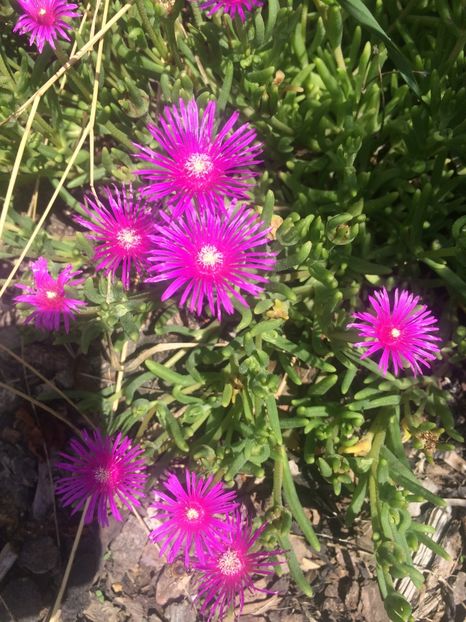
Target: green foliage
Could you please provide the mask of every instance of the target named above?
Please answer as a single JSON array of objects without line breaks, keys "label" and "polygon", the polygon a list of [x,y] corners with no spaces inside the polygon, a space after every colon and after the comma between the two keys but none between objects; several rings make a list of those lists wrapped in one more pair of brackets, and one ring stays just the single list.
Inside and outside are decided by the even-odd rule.
[{"label": "green foliage", "polygon": [[[43,228],[27,254],[87,268],[88,277],[82,291],[89,305],[70,338],[86,354],[94,341],[102,338],[115,371],[119,370],[123,343],[133,341],[136,350],[123,363],[122,388],[110,387],[93,396],[81,394],[81,408],[100,409],[109,430],[134,431],[152,453],[173,449],[229,482],[239,473],[261,478],[274,467],[269,516],[299,587],[311,594],[287,538],[293,518],[315,550],[320,545],[304,512],[289,467],[292,459],[312,478],[326,481],[335,495],[351,495],[348,524],[361,512],[370,512],[377,576],[389,616],[395,621],[410,620],[410,605],[395,591],[395,579],[408,575],[418,588],[424,579],[411,561],[419,542],[444,555],[406,509],[413,498],[443,503],[414,479],[403,448],[408,441],[431,457],[425,438],[462,440],[454,429],[453,404],[440,382],[443,374],[458,376],[466,355],[466,332],[462,324],[466,299],[466,225],[465,208],[466,90],[464,86],[466,13],[462,2],[406,2],[400,13],[400,2],[268,0],[265,8],[242,23],[217,14],[210,20],[195,5],[177,2],[170,12],[165,5],[138,0],[106,35],[96,108],[94,153],[87,144],[80,150],[60,194],[63,214],[75,213],[90,181],[131,181],[133,142],[148,143],[147,121],[156,119],[164,104],[195,96],[201,104],[215,97],[222,112],[237,109],[259,130],[266,160],[252,198],[275,233],[271,246],[279,252],[277,270],[263,295],[222,324],[215,320],[180,322],[175,301],[160,302],[156,295],[141,290],[125,293],[120,284],[97,278],[90,267],[91,245],[81,234],[64,236]],[[34,231],[36,215],[29,207],[32,196],[40,213],[63,174],[89,117],[97,52],[94,48],[41,98],[21,167],[5,229],[2,259],[12,263]],[[359,308],[373,286],[403,286],[420,293],[441,320],[444,363],[426,378],[382,376],[375,362],[359,360],[346,327],[352,311]],[[62,66],[49,50],[39,57],[10,32],[15,16],[4,8],[5,25],[0,36],[0,118],[6,119]],[[26,114],[3,125],[0,131],[0,182],[3,194],[8,183],[25,122]],[[76,37],[80,49],[89,39],[90,20]],[[124,5],[113,2],[111,16]],[[154,351],[153,342],[169,347]]]}]

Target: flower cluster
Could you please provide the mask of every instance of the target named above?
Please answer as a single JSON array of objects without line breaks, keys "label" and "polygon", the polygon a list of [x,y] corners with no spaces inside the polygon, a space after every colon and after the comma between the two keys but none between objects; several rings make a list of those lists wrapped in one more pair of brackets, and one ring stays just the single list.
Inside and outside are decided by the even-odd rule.
[{"label": "flower cluster", "polygon": [[[161,524],[150,533],[151,542],[161,544],[160,555],[164,554],[171,563],[181,554],[187,567],[198,571],[198,596],[204,600],[200,610],[210,620],[214,618],[222,619],[228,609],[239,607],[238,614],[243,609],[245,592],[265,591],[255,585],[253,579],[255,575],[271,576],[279,562],[276,558],[282,550],[266,551],[258,549],[257,541],[266,527],[266,523],[254,531],[248,518],[241,512],[234,492],[226,490],[222,483],[214,482],[213,477],[204,478],[186,469],[184,474],[185,486],[174,473],[168,473],[165,485],[166,492],[155,491],[156,502],[152,505]],[[56,466],[67,473],[57,479],[56,492],[64,506],[72,506],[72,514],[85,508],[84,523],[90,523],[96,514],[99,525],[107,526],[109,509],[116,520],[122,521],[119,504],[131,509],[140,504],[147,478],[142,448],[120,434],[113,438],[96,431],[91,433],[83,431],[80,438],[71,439],[69,453],[61,453],[61,459]]]},{"label": "flower cluster", "polygon": [[[45,44],[49,43],[54,50],[59,36],[69,41],[68,31],[73,28],[65,19],[80,17],[76,10],[78,6],[64,0],[17,0],[22,12],[13,29],[21,34],[30,34],[29,42],[31,46],[35,44],[39,53],[43,51]],[[205,0],[200,6],[210,16],[217,12],[222,11],[232,17],[238,16],[244,23],[246,15],[244,11],[251,11],[263,5],[262,0]]]},{"label": "flower cluster", "polygon": [[156,501],[152,506],[157,512],[156,517],[162,524],[149,534],[152,541],[161,544],[160,554],[166,554],[169,563],[182,553],[185,565],[198,572],[197,587],[198,597],[204,600],[199,610],[210,620],[222,618],[232,608],[238,616],[243,611],[245,592],[265,591],[254,585],[253,577],[257,575],[267,576],[273,574],[280,562],[275,558],[283,552],[279,550],[267,551],[258,549],[257,543],[267,524],[254,530],[249,520],[238,506],[235,493],[226,491],[222,483],[214,483],[212,475],[205,479],[186,469],[184,486],[175,474],[169,473],[165,484],[166,492],[156,491]]},{"label": "flower cluster", "polygon": [[[94,244],[94,269],[114,276],[120,271],[123,286],[128,290],[131,282],[131,273],[135,272],[148,283],[167,282],[162,301],[179,294],[179,304],[188,306],[190,311],[201,315],[206,304],[212,315],[221,320],[223,313],[234,314],[234,301],[248,307],[245,295],[259,296],[268,279],[267,275],[274,267],[276,253],[267,249],[269,231],[256,212],[245,203],[256,173],[253,168],[260,160],[261,146],[257,143],[255,130],[247,123],[233,129],[239,115],[234,112],[221,128],[215,130],[216,104],[212,100],[201,113],[195,100],[186,103],[180,100],[179,104],[165,109],[158,126],[150,125],[149,130],[160,146],[161,152],[139,145],[136,157],[149,163],[151,167],[136,171],[145,184],[137,191],[131,187],[105,187],[100,197],[90,193],[85,198],[81,213],[74,220],[88,231],[87,236]],[[36,321],[39,327],[51,329],[58,326]],[[68,327],[67,308],[63,305],[61,309]],[[21,299],[38,308],[36,299]]]}]

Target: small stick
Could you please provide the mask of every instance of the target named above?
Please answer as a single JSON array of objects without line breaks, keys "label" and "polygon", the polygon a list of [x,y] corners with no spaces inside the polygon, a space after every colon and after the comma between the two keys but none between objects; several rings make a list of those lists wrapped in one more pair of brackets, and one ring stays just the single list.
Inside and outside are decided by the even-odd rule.
[{"label": "small stick", "polygon": [[20,255],[16,261],[14,266],[0,290],[0,299],[12,280],[28,252],[47,217],[73,165],[89,133],[89,126],[87,125],[81,136],[56,188],[35,228]]},{"label": "small stick", "polygon": [[107,22],[105,26],[92,37],[74,56],[70,57],[66,64],[64,65],[25,102],[13,113],[6,119],[0,122],[1,126],[15,119],[25,111],[34,100],[37,95],[41,96],[77,62],[90,50],[92,49],[96,42],[100,40],[105,34],[131,7],[132,3],[127,3]]},{"label": "small stick", "polygon": [[115,397],[114,401],[112,405],[112,410],[114,413],[118,409],[119,401],[119,395],[118,395],[121,390],[124,374],[124,364],[126,360],[128,348],[128,341],[125,341],[122,347],[120,359],[120,363],[116,378],[115,389]]},{"label": "small stick", "polygon": [[33,104],[30,111],[25,127],[24,132],[19,145],[11,175],[6,193],[4,202],[0,218],[0,239],[1,239],[9,205],[12,197],[14,188],[22,158],[34,119],[40,99],[40,95],[36,95],[33,100]]},{"label": "small stick", "polygon": [[52,610],[47,619],[48,622],[59,622],[59,616],[56,615],[60,607],[62,600],[68,581],[71,570],[76,554],[83,530],[85,517],[92,497],[89,496],[86,501],[83,508],[80,520],[71,551],[58,593]]},{"label": "small stick", "polygon": [[17,361],[21,363],[24,367],[30,370],[39,378],[53,390],[63,399],[78,412],[81,417],[94,429],[96,429],[95,424],[83,413],[79,409],[66,394],[59,389],[55,384],[44,376],[35,368],[25,360],[21,357],[16,354],[8,348],[2,344],[0,344],[0,350],[2,350],[8,354]]},{"label": "small stick", "polygon": [[41,402],[21,391],[3,382],[0,382],[0,387],[1,387],[15,394],[29,402],[48,412],[61,421],[67,425],[80,437],[81,433],[77,427],[56,411]]},{"label": "small stick", "polygon": [[144,520],[140,515],[134,506],[134,505],[129,502],[130,504],[131,510],[141,526],[147,534],[148,535],[150,534],[151,530],[148,526]]}]

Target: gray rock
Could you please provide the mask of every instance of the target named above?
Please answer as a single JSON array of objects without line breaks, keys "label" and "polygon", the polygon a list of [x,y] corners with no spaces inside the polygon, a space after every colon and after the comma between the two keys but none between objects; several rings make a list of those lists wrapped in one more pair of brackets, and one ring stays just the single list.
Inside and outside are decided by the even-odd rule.
[{"label": "gray rock", "polygon": [[54,569],[57,565],[59,554],[57,547],[53,539],[49,536],[44,536],[39,538],[26,541],[21,551],[18,559],[18,563],[21,567],[30,571],[34,574],[44,574]]},{"label": "gray rock", "polygon": [[90,622],[120,622],[125,619],[121,614],[120,610],[108,602],[101,603],[94,599],[92,602],[83,612],[84,618]]},{"label": "gray rock", "polygon": [[138,521],[134,516],[130,516],[126,522],[119,535],[115,538],[110,547],[112,555],[112,577],[115,576],[114,580],[118,580],[127,570],[137,565],[147,540],[147,534]]},{"label": "gray rock", "polygon": [[12,615],[17,622],[36,622],[41,619],[42,599],[39,589],[33,580],[27,577],[12,580],[2,591],[2,597]]},{"label": "gray rock", "polygon": [[166,614],[166,618],[172,622],[196,622],[197,618],[197,614],[196,610],[193,605],[186,601],[178,603],[172,603],[167,607]]}]

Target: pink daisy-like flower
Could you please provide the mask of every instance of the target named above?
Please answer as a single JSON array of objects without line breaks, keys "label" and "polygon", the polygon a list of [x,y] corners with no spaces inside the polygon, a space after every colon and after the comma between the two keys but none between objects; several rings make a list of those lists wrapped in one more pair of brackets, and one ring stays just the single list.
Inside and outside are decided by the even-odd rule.
[{"label": "pink daisy-like flower", "polygon": [[205,560],[205,552],[209,547],[208,542],[215,534],[223,534],[226,528],[225,515],[235,510],[237,506],[235,493],[226,491],[222,483],[213,483],[213,475],[205,479],[186,469],[185,476],[186,483],[185,488],[176,475],[170,473],[164,486],[171,495],[156,491],[156,501],[151,507],[158,510],[156,517],[163,523],[151,532],[150,537],[153,542],[162,543],[160,554],[166,553],[167,559],[170,564],[184,548],[184,560],[187,568],[190,564],[190,555],[193,547],[198,560]]},{"label": "pink daisy-like flower", "polygon": [[200,4],[200,8],[208,10],[208,17],[222,9],[223,9],[224,13],[228,13],[233,19],[237,14],[243,23],[245,20],[245,11],[251,11],[258,7],[261,7],[263,4],[262,0],[206,0]]},{"label": "pink daisy-like flower", "polygon": [[201,314],[205,298],[208,303],[211,313],[221,319],[222,307],[229,315],[235,311],[229,296],[235,297],[244,307],[248,304],[239,289],[256,296],[263,290],[257,283],[265,283],[268,279],[256,272],[273,270],[276,253],[255,248],[266,245],[268,232],[258,215],[243,205],[226,214],[207,211],[201,214],[194,210],[187,211],[183,216],[175,220],[162,213],[165,222],[156,225],[156,234],[152,237],[153,245],[149,271],[153,276],[147,280],[151,282],[172,281],[161,296],[163,301],[174,295],[178,290],[182,290],[180,304],[184,305],[189,298],[188,310]]},{"label": "pink daisy-like flower", "polygon": [[430,367],[429,361],[434,360],[439,348],[435,343],[439,338],[431,334],[438,331],[437,321],[425,305],[419,305],[420,298],[404,290],[400,292],[395,290],[392,310],[389,296],[385,288],[375,292],[373,297],[369,296],[374,314],[365,312],[352,315],[360,322],[353,322],[347,326],[357,328],[361,337],[367,339],[354,345],[367,349],[361,357],[363,360],[382,349],[382,355],[379,363],[379,367],[385,376],[391,359],[396,376],[406,361],[415,374],[422,373],[421,366]]},{"label": "pink daisy-like flower", "polygon": [[200,561],[193,566],[201,573],[198,582],[198,597],[203,599],[203,603],[200,609],[201,614],[206,615],[209,621],[215,618],[221,620],[230,608],[240,607],[235,615],[240,615],[244,605],[245,592],[270,592],[256,586],[253,580],[254,576],[259,575],[266,576],[275,574],[275,567],[281,564],[274,558],[284,552],[280,550],[268,551],[254,551],[258,539],[266,527],[266,523],[254,531],[250,523],[237,511],[226,520],[229,528],[222,538],[216,538],[209,543],[209,553],[206,561]]},{"label": "pink daisy-like flower", "polygon": [[57,479],[56,493],[61,497],[63,505],[74,505],[72,513],[82,509],[87,499],[91,499],[85,517],[85,523],[91,522],[95,512],[100,525],[105,526],[109,524],[108,513],[109,507],[116,520],[123,520],[117,505],[117,500],[130,509],[134,505],[140,506],[139,498],[143,493],[146,480],[145,461],[141,456],[144,450],[138,445],[132,446],[131,441],[120,433],[114,438],[104,435],[99,430],[89,433],[83,430],[81,437],[72,439],[70,445],[73,454],[60,453],[63,459],[56,466],[70,474]]},{"label": "pink daisy-like flower", "polygon": [[212,101],[208,103],[200,119],[200,112],[196,100],[191,100],[186,104],[181,98],[178,106],[166,107],[159,121],[160,127],[151,124],[147,127],[166,155],[159,153],[150,148],[135,144],[140,150],[135,156],[150,163],[152,167],[136,171],[148,184],[142,189],[143,194],[157,200],[167,197],[175,218],[190,206],[194,198],[201,207],[213,210],[224,209],[224,197],[242,199],[247,197],[247,192],[251,187],[255,173],[251,168],[260,162],[261,144],[255,143],[256,133],[249,124],[244,124],[233,131],[232,129],[239,116],[238,112],[233,113],[221,130],[215,131],[214,125],[215,121],[216,103]]},{"label": "pink daisy-like flower", "polygon": [[46,42],[50,44],[52,48],[55,48],[55,40],[60,36],[64,39],[69,41],[70,39],[66,31],[73,27],[64,20],[64,18],[76,18],[80,14],[73,10],[77,8],[76,4],[68,3],[67,0],[17,0],[24,13],[19,18],[13,29],[21,34],[30,33],[29,43],[31,46],[35,43],[40,54]]},{"label": "pink daisy-like flower", "polygon": [[48,261],[44,257],[40,257],[29,265],[32,269],[34,285],[17,284],[16,287],[22,289],[24,293],[15,297],[14,301],[28,303],[36,309],[26,318],[25,323],[34,322],[38,328],[50,331],[59,330],[62,317],[66,332],[69,332],[70,319],[74,319],[74,315],[80,307],[85,306],[85,301],[69,297],[65,288],[73,287],[82,283],[83,279],[76,279],[82,272],[74,271],[71,265],[66,266],[55,279],[48,272]]},{"label": "pink daisy-like flower", "polygon": [[104,190],[106,197],[107,207],[100,200],[97,204],[92,194],[85,197],[86,202],[82,207],[88,218],[76,215],[74,220],[92,232],[87,236],[97,242],[94,258],[97,263],[96,270],[104,270],[106,274],[115,274],[120,265],[122,266],[122,283],[125,288],[129,289],[130,272],[133,265],[138,275],[146,268],[147,254],[150,247],[150,234],[153,230],[154,220],[153,210],[148,204],[134,196],[132,188],[123,188],[121,192],[115,187],[113,191],[108,186]]}]

